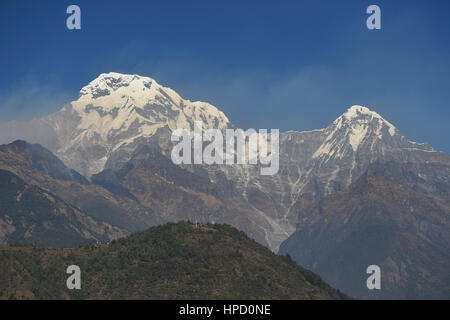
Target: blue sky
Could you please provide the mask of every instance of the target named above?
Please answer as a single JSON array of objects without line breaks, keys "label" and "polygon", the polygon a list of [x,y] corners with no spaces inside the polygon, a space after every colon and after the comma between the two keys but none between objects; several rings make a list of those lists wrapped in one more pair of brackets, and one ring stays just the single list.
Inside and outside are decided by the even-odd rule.
[{"label": "blue sky", "polygon": [[[135,73],[151,77],[175,90],[185,98],[210,102],[220,108],[237,125],[246,128],[279,128],[283,130],[307,130],[325,127],[354,103],[364,105],[381,114],[411,140],[429,143],[438,150],[450,151],[449,109],[450,93],[450,2],[445,0],[415,1],[366,1],[362,0],[272,1],[243,0],[239,1],[150,1],[80,1],[43,1],[1,0],[0,5],[0,39],[3,47],[0,53],[0,123],[14,119],[24,120],[54,112],[64,104],[76,98],[80,88],[103,72]],[[66,27],[66,8],[71,4],[80,5],[82,15],[81,30],[70,31]],[[381,30],[367,30],[365,9],[373,3],[381,7]]]}]

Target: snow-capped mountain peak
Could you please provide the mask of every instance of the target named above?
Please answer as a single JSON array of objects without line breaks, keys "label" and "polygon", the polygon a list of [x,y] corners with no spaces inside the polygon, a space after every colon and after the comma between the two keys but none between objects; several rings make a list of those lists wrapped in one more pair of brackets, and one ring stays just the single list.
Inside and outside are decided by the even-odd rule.
[{"label": "snow-capped mountain peak", "polygon": [[398,131],[393,125],[377,113],[364,106],[354,105],[349,108],[345,113],[340,116],[324,131],[327,135],[324,141],[314,154],[312,158],[323,157],[327,158],[334,157],[343,157],[348,153],[356,153],[364,145],[364,149],[367,153],[379,147],[382,148],[394,146],[399,147],[408,142]]},{"label": "snow-capped mountain peak", "polygon": [[99,93],[103,90],[116,90],[121,87],[125,87],[129,86],[131,82],[139,83],[143,85],[151,86],[153,79],[146,77],[142,77],[138,75],[132,74],[122,74],[114,72],[100,74],[97,78],[93,80],[87,85],[81,89],[80,93],[81,95],[90,94],[95,95],[93,94]]},{"label": "snow-capped mountain peak", "polygon": [[342,116],[338,118],[335,122],[346,123],[350,125],[353,129],[360,130],[361,125],[372,123],[376,123],[379,129],[377,132],[377,136],[382,139],[381,132],[382,126],[386,126],[390,135],[394,136],[397,130],[394,125],[393,125],[382,117],[377,113],[373,111],[366,107],[358,105],[354,105],[349,108]]},{"label": "snow-capped mountain peak", "polygon": [[165,127],[169,130],[183,128],[192,131],[195,121],[201,121],[205,129],[211,128],[224,129],[230,125],[227,117],[219,109],[208,103],[198,101],[194,102],[183,98],[173,90],[157,83],[154,79],[133,74],[124,74],[112,72],[102,74],[81,89],[78,99],[72,102],[56,113],[47,117],[46,122],[49,123],[58,138],[58,146],[52,148],[54,152],[73,168],[87,176],[102,170],[110,154],[122,146],[132,144],[138,139],[150,138],[161,128]]},{"label": "snow-capped mountain peak", "polygon": [[87,85],[80,90],[80,94],[77,100],[70,104],[83,118],[94,111],[101,117],[109,114],[116,118],[118,114],[120,122],[134,113],[139,120],[149,120],[154,124],[161,123],[168,124],[171,129],[182,127],[187,128],[184,124],[185,120],[189,122],[197,120],[205,122],[205,127],[225,128],[229,122],[228,118],[218,109],[209,103],[198,101],[193,102],[182,98],[176,91],[158,84],[154,79],[133,74],[122,74],[114,72],[101,74]]},{"label": "snow-capped mountain peak", "polygon": [[371,115],[380,118],[381,116],[375,112],[364,106],[358,105],[353,105],[343,114],[345,117],[350,118],[350,119],[358,116],[359,115]]},{"label": "snow-capped mountain peak", "polygon": [[162,101],[169,104],[179,105],[183,100],[176,92],[169,88],[164,87],[157,83],[154,79],[133,74],[122,74],[114,72],[103,73],[80,90],[79,99],[81,105],[94,99],[95,104],[102,104],[106,107],[114,108],[123,106],[126,102],[132,102],[136,107],[143,108],[146,104],[158,101]]}]

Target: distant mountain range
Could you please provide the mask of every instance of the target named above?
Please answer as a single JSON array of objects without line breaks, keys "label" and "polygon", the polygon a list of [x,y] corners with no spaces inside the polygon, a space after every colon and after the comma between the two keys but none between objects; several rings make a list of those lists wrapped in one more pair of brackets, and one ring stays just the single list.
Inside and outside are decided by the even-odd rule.
[{"label": "distant mountain range", "polygon": [[[68,204],[99,222],[105,222],[130,233],[167,222],[184,220],[230,224],[245,232],[252,238],[276,252],[280,246],[283,253],[288,253],[298,262],[321,274],[327,281],[357,297],[450,297],[448,290],[449,280],[443,270],[448,267],[449,245],[450,169],[450,154],[436,151],[428,145],[409,141],[389,122],[373,111],[363,106],[352,106],[325,129],[302,132],[292,131],[280,133],[280,168],[278,174],[264,177],[256,165],[174,165],[170,159],[171,133],[180,127],[192,131],[194,121],[201,121],[204,129],[217,128],[222,130],[235,127],[221,111],[208,103],[185,100],[172,90],[161,86],[153,79],[136,75],[104,73],[80,90],[79,98],[52,115],[26,123],[13,122],[0,126],[0,139],[9,145],[0,146],[0,169],[14,173],[27,184],[34,185],[55,195]],[[360,245],[355,252],[374,252],[373,243],[383,243],[369,236],[375,231],[383,239],[398,239],[373,256],[383,268],[389,285],[377,295],[363,287],[367,260],[353,259],[348,251],[357,237]],[[330,204],[323,208],[324,201],[330,201],[330,196],[347,205]],[[415,247],[402,245],[406,238],[414,238]],[[384,196],[384,187],[393,193],[392,197]],[[413,199],[410,205],[403,204],[406,198]],[[415,281],[423,284],[416,287],[411,284]],[[348,277],[348,268],[355,271]],[[401,267],[409,270],[400,274]],[[374,198],[365,192],[369,189]],[[365,207],[368,200],[372,207]],[[366,230],[368,239],[363,241]]]}]

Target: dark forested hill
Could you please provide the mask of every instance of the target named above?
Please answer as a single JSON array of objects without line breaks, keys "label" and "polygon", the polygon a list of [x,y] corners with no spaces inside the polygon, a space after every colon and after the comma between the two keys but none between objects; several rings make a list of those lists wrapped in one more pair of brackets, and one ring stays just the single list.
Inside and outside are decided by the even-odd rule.
[{"label": "dark forested hill", "polygon": [[[244,233],[226,225],[196,225],[184,222],[163,225],[116,240],[109,244],[96,244],[74,248],[12,247],[0,247],[0,298],[57,299],[77,298],[82,299],[342,299],[347,297],[322,281],[319,276],[296,265],[290,258],[279,256],[247,237]],[[81,290],[68,290],[65,285],[68,276],[65,272],[68,265],[78,265],[81,269]]]}]

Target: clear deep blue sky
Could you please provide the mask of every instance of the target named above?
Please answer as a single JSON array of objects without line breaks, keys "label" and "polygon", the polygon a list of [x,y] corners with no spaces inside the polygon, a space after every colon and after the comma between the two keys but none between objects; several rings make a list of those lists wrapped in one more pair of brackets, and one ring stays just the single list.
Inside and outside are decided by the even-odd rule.
[{"label": "clear deep blue sky", "polygon": [[[103,72],[135,73],[151,77],[163,85],[171,87],[185,98],[210,102],[220,108],[237,125],[243,127],[306,130],[325,127],[353,104],[365,105],[379,113],[393,124],[411,140],[430,143],[436,149],[450,152],[449,108],[450,92],[450,0],[399,1],[327,0],[305,1],[212,1],[163,1],[100,1],[96,0],[46,1],[0,0],[0,71],[0,123],[14,119],[22,120],[54,112],[64,104],[76,98],[80,88]],[[66,7],[71,4],[80,5],[82,30],[69,32],[66,27]],[[381,7],[381,30],[371,31],[366,28],[366,9],[372,3]]]}]

